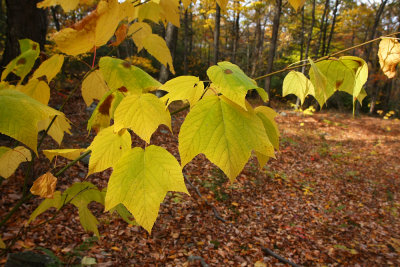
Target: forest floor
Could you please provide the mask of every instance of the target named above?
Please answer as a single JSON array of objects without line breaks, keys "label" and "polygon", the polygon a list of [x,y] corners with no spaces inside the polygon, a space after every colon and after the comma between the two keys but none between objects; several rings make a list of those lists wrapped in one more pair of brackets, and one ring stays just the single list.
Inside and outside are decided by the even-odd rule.
[{"label": "forest floor", "polygon": [[[278,260],[263,253],[262,248],[267,248],[297,264],[305,266],[400,266],[400,121],[363,116],[353,119],[351,114],[342,114],[334,112],[321,112],[308,116],[288,110],[280,110],[277,119],[281,134],[279,151],[276,159],[272,160],[261,170],[253,156],[234,184],[230,183],[224,174],[203,156],[198,156],[183,169],[188,178],[201,192],[202,198],[187,184],[191,196],[175,193],[169,193],[160,208],[159,216],[150,235],[142,227],[129,225],[117,216],[102,212],[102,206],[95,204],[89,206],[100,222],[100,240],[93,239],[91,233],[85,233],[80,225],[77,209],[71,204],[51,221],[38,227],[34,227],[52,215],[54,211],[45,212],[21,232],[20,227],[26,224],[29,216],[42,200],[35,198],[24,204],[1,231],[2,237],[7,244],[19,233],[20,237],[12,247],[13,252],[42,247],[49,249],[65,262],[77,263],[79,256],[94,257],[100,266],[201,266],[201,259],[210,266],[280,266]],[[66,135],[62,148],[86,147],[93,137],[86,132],[86,122],[90,115],[80,96],[76,95],[64,111],[73,124],[71,136]],[[15,175],[0,184],[0,219],[20,199],[23,171],[20,167]],[[183,111],[172,118],[173,135],[162,126],[153,136],[152,143],[163,146],[173,154],[178,156],[177,141],[178,130],[187,111]],[[88,168],[79,162],[58,179],[57,190],[63,190],[74,182],[84,181]],[[86,179],[101,188],[105,187],[111,170],[91,175]],[[55,167],[42,154],[34,167],[38,176]],[[43,148],[56,148],[57,144],[48,137]],[[58,157],[56,170],[65,165],[69,161]],[[134,136],[134,145],[144,147],[144,142]],[[218,220],[213,211],[213,206],[226,221]],[[56,96],[53,106],[59,105],[63,99]],[[6,262],[2,257],[0,264]]]}]

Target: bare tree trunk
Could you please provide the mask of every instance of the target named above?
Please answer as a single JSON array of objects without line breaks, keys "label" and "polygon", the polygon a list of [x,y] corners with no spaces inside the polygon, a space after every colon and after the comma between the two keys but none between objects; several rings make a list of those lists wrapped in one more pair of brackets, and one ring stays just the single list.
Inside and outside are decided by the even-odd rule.
[{"label": "bare tree trunk", "polygon": [[[371,40],[375,38],[376,31],[378,27],[382,13],[383,13],[387,0],[382,0],[382,1],[376,13],[376,14],[373,27],[371,31],[370,30],[369,40]],[[377,99],[380,88],[376,88],[375,83],[375,81],[372,86],[369,89],[371,96],[370,108],[369,113],[371,114],[374,112]],[[369,59],[372,48],[372,44],[368,44],[366,48],[365,53],[365,59],[367,63],[371,60]]]},{"label": "bare tree trunk", "polygon": [[40,0],[6,0],[7,24],[7,29],[6,33],[7,35],[4,52],[0,66],[0,72],[2,72],[2,67],[6,66],[9,62],[20,54],[19,44],[18,40],[21,39],[28,38],[38,43],[39,43],[41,50],[44,50],[44,46],[46,39],[46,35],[48,23],[47,21],[46,10],[37,8],[36,5]]},{"label": "bare tree trunk", "polygon": [[333,16],[332,25],[330,30],[330,34],[329,36],[326,50],[325,55],[327,55],[329,54],[330,46],[334,32],[335,28],[336,21],[337,15],[338,7],[340,3],[340,0],[336,0],[335,5]]},{"label": "bare tree trunk", "polygon": [[[239,40],[239,35],[240,27],[239,29],[240,16],[240,12],[239,8],[238,9],[235,17],[234,24],[234,37],[233,44],[232,59],[232,63],[236,63],[236,57],[238,48]],[[239,7],[240,3],[238,1],[236,2],[235,2],[238,6]]]},{"label": "bare tree trunk", "polygon": [[[165,40],[168,47],[171,53],[172,59],[173,60],[174,59],[176,39],[178,28],[172,24],[168,22],[165,35]],[[161,66],[159,76],[159,82],[164,83],[168,80],[170,72],[168,68],[166,66],[162,65]]]},{"label": "bare tree trunk", "polygon": [[216,6],[216,15],[215,19],[214,38],[214,56],[213,63],[216,65],[218,63],[219,57],[219,47],[220,29],[220,18],[221,16],[220,11],[221,13],[220,7],[217,3]]},{"label": "bare tree trunk", "polygon": [[[328,12],[325,18],[324,26],[323,29],[322,46],[321,52],[320,54],[322,57],[325,53],[326,43],[328,24],[329,16],[328,17],[329,10],[328,11]],[[327,8],[329,9],[329,7]]]},{"label": "bare tree trunk", "polygon": [[188,41],[189,36],[189,32],[188,17],[188,11],[186,8],[184,16],[184,48],[183,55],[184,67],[184,71],[183,71],[185,75],[188,73],[188,49],[189,43],[188,45],[189,39]]},{"label": "bare tree trunk", "polygon": [[317,57],[318,57],[320,47],[322,39],[323,32],[324,28],[325,18],[327,15],[329,7],[329,0],[326,0],[322,17],[321,19],[320,28],[319,36],[317,44],[315,51],[316,58]]},{"label": "bare tree trunk", "polygon": [[[266,74],[270,73],[272,70],[275,53],[276,49],[279,30],[280,19],[282,4],[282,0],[276,0],[276,5],[275,12],[273,20],[273,25],[272,36],[268,54]],[[265,80],[264,88],[266,92],[270,95],[270,87],[271,77],[267,77]]]},{"label": "bare tree trunk", "polygon": [[262,19],[258,18],[256,23],[255,36],[255,41],[254,54],[257,56],[253,57],[252,66],[252,68],[250,76],[253,77],[255,76],[257,67],[259,61],[257,57],[259,56],[260,52],[261,49],[262,51],[262,41],[261,34],[262,36],[261,24],[261,20]]},{"label": "bare tree trunk", "polygon": [[[309,56],[310,45],[311,43],[313,30],[315,23],[315,16],[316,0],[313,0],[312,15],[312,19],[308,35],[307,43],[306,45],[305,54],[304,58],[307,59]],[[302,73],[306,72],[305,71],[305,66],[303,66],[302,69]]]}]

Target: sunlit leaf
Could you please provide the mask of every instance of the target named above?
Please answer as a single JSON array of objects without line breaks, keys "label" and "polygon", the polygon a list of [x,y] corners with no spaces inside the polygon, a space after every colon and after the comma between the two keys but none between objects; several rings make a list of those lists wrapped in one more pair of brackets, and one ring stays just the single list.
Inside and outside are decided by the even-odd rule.
[{"label": "sunlit leaf", "polygon": [[150,25],[144,22],[134,22],[130,27],[128,33],[128,35],[132,35],[132,39],[137,47],[138,51],[140,51],[143,47],[143,40],[147,38],[148,36],[152,34],[152,30]]},{"label": "sunlit leaf", "polygon": [[396,38],[382,38],[379,45],[379,49],[378,53],[379,61],[381,68],[384,73],[388,78],[392,78],[395,76],[396,72],[396,67],[400,62],[400,44]]},{"label": "sunlit leaf", "polygon": [[160,0],[159,5],[161,9],[160,10],[160,16],[165,22],[169,22],[176,26],[176,27],[180,27],[180,21],[179,4],[179,0]]},{"label": "sunlit leaf", "polygon": [[[65,133],[71,134],[70,129],[71,128],[69,120],[63,116],[57,116],[54,122],[48,132],[49,136],[51,136],[60,146],[63,139]],[[38,124],[38,129],[39,131],[47,129],[52,119],[52,117],[41,121]]]},{"label": "sunlit leaf", "polygon": [[113,167],[114,165],[122,155],[126,151],[131,148],[131,136],[128,131],[124,130],[116,133],[114,133],[114,128],[115,127],[111,126],[100,131],[94,139],[88,149],[92,151],[91,156],[89,162],[89,168],[88,175],[93,173],[102,171],[110,167]]},{"label": "sunlit leaf", "polygon": [[161,63],[167,67],[168,66],[169,66],[171,73],[175,74],[175,71],[173,66],[172,57],[169,49],[164,39],[158,35],[154,34],[152,34],[148,36],[143,40],[143,47],[153,56]]},{"label": "sunlit leaf", "polygon": [[247,111],[242,108],[225,97],[209,96],[199,101],[190,111],[181,127],[179,135],[179,150],[183,167],[194,157],[198,154],[202,153],[212,162],[224,171],[225,174],[233,181],[241,171],[248,160],[253,150],[270,157],[274,157],[273,150],[273,146],[269,140],[262,122],[252,109],[250,105],[247,105]]},{"label": "sunlit leaf", "polygon": [[77,8],[78,4],[83,4],[90,5],[95,1],[93,0],[45,0],[43,1],[38,3],[37,6],[39,8],[43,8],[52,6],[57,5],[61,5],[61,6],[65,12],[68,12]]},{"label": "sunlit leaf", "polygon": [[153,90],[162,85],[148,74],[139,68],[132,65],[128,62],[119,59],[108,57],[102,57],[99,63],[101,73],[102,72],[104,79],[109,87],[109,88],[113,90],[118,89],[122,92],[127,92],[135,94],[140,94],[147,91]]},{"label": "sunlit leaf", "polygon": [[334,87],[328,85],[327,77],[323,74],[316,64],[309,58],[310,64],[311,64],[311,68],[309,72],[310,79],[314,87],[315,97],[321,107],[325,104],[329,97],[333,95],[334,91]]},{"label": "sunlit leaf", "polygon": [[114,121],[114,130],[119,131],[124,128],[131,128],[137,135],[148,143],[150,143],[150,139],[152,135],[157,129],[159,125],[163,124],[169,127],[172,132],[171,123],[171,119],[169,111],[165,107],[163,102],[153,94],[147,93],[148,94],[136,95],[131,95],[124,98],[118,106],[115,112]]},{"label": "sunlit leaf", "polygon": [[258,88],[258,87],[255,81],[247,76],[237,65],[224,61],[226,62],[219,62],[218,65],[211,66],[207,71],[207,74],[210,79],[219,92],[229,99],[242,107],[246,109],[245,98],[248,90],[254,89]]},{"label": "sunlit leaf", "polygon": [[149,232],[150,232],[157,217],[160,204],[164,199],[167,192],[172,191],[182,192],[188,194],[184,181],[181,168],[174,156],[164,149],[160,147],[151,145],[144,150],[138,147],[132,149],[125,153],[116,164],[109,181],[105,202],[105,210],[109,210],[121,203],[132,213],[138,223]]},{"label": "sunlit leaf", "polygon": [[282,92],[282,96],[285,97],[286,95],[293,94],[297,96],[300,100],[302,105],[303,104],[306,96],[309,95],[315,95],[314,88],[313,84],[311,82],[303,73],[295,71],[290,71],[286,76],[283,82]]},{"label": "sunlit leaf", "polygon": [[162,98],[168,105],[174,101],[181,100],[188,100],[192,107],[198,102],[204,92],[204,82],[200,81],[198,77],[192,76],[180,76],[166,82],[165,84],[160,87],[160,89],[169,92]]},{"label": "sunlit leaf", "polygon": [[271,143],[277,151],[279,148],[279,136],[280,136],[277,123],[275,122],[275,118],[277,114],[274,110],[266,106],[259,106],[254,109],[256,115],[260,118],[263,123],[266,132]]},{"label": "sunlit leaf", "polygon": [[128,27],[126,24],[121,24],[118,28],[115,33],[116,39],[116,41],[112,43],[111,42],[111,46],[117,46],[122,43],[125,39],[127,35]]},{"label": "sunlit leaf", "polygon": [[297,11],[304,6],[305,2],[305,0],[289,0],[290,5]]},{"label": "sunlit leaf", "polygon": [[11,176],[22,162],[26,162],[31,160],[31,152],[23,146],[19,146],[12,149],[4,146],[0,146],[0,176],[7,179]]},{"label": "sunlit leaf", "polygon": [[50,198],[50,199],[54,197],[55,189],[57,181],[57,179],[52,173],[48,172],[47,172],[35,180],[30,190],[30,191],[33,195],[37,195],[44,198]]}]

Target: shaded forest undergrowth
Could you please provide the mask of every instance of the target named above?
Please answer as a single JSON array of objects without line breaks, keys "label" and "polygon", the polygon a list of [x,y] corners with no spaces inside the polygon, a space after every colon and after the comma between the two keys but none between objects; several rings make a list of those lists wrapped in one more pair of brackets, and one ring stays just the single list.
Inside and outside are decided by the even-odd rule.
[{"label": "shaded forest undergrowth", "polygon": [[[51,217],[54,213],[47,212],[40,216],[26,229],[19,231],[41,200],[36,198],[24,205],[2,231],[6,243],[19,233],[21,237],[14,243],[13,252],[41,247],[51,250],[65,262],[74,263],[84,256],[94,257],[101,266],[127,265],[190,266],[200,265],[200,261],[189,261],[198,255],[211,266],[251,266],[257,262],[275,266],[279,262],[274,258],[265,256],[262,251],[263,246],[300,265],[400,265],[400,152],[400,122],[365,116],[355,119],[349,114],[323,112],[307,116],[284,109],[277,118],[281,134],[281,146],[276,160],[271,160],[261,171],[255,159],[251,159],[235,183],[231,184],[223,173],[200,154],[183,169],[188,178],[201,192],[202,198],[187,184],[191,197],[181,194],[169,193],[160,209],[160,214],[150,235],[139,226],[129,225],[115,215],[103,213],[101,205],[91,204],[90,208],[99,219],[101,239],[95,242],[81,227],[76,207],[69,206],[61,211],[53,220],[38,227],[34,226]],[[73,135],[64,137],[63,148],[87,147],[94,136],[86,134],[86,122],[90,115],[78,93],[64,111],[73,124]],[[58,179],[57,190],[63,190],[74,182],[87,180],[103,188],[106,184],[111,171],[97,173],[86,178],[87,168],[83,162],[79,162]],[[1,184],[0,217],[4,216],[21,196],[21,186],[23,182],[23,167],[16,174]],[[186,111],[172,117],[173,134],[162,126],[153,137],[152,143],[163,146],[174,155],[178,156],[177,133]],[[51,169],[64,167],[68,160],[57,158],[55,167],[42,154],[35,166],[36,177]],[[51,106],[57,106],[64,100],[59,94],[52,97]],[[44,149],[57,147],[51,138],[46,138]],[[211,206],[207,203],[211,204],[227,222],[216,219]],[[132,142],[144,148],[145,143],[137,137]]]}]

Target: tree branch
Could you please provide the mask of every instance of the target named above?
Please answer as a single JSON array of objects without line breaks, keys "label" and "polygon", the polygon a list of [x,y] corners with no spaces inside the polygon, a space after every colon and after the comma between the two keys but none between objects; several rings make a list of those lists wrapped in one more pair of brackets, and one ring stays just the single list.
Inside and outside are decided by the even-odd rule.
[{"label": "tree branch", "polygon": [[272,256],[279,260],[280,262],[288,264],[294,267],[301,267],[301,266],[294,263],[284,258],[277,254],[276,254],[271,250],[267,248],[263,247],[262,250],[266,255]]}]

